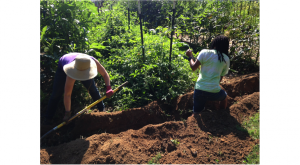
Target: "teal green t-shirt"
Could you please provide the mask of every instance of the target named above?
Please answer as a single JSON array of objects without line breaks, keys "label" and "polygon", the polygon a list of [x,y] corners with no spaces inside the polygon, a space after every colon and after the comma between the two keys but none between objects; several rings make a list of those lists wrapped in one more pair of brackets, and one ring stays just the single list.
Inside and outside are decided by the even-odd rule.
[{"label": "teal green t-shirt", "polygon": [[225,62],[224,61],[220,62],[218,59],[218,56],[216,50],[204,49],[199,53],[199,54],[197,58],[200,63],[201,63],[201,69],[199,75],[199,76],[195,85],[195,89],[213,93],[218,93],[221,89],[219,85],[220,79],[220,77],[226,75],[228,72],[230,64],[230,61],[227,55],[223,54]]}]

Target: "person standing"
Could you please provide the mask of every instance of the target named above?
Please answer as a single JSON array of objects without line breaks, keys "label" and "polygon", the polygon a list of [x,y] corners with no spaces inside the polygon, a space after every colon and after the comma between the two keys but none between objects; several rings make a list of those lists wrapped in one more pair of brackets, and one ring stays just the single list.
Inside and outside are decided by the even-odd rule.
[{"label": "person standing", "polygon": [[[77,80],[81,82],[87,90],[90,95],[94,101],[96,101],[101,98],[100,94],[96,86],[94,81],[94,77],[96,77],[98,73],[103,77],[106,85],[106,97],[109,98],[113,95],[113,91],[110,84],[110,78],[105,68],[101,65],[99,61],[93,57],[86,54],[73,52],[75,53],[70,53],[65,55],[61,57],[58,63],[58,67],[54,77],[53,90],[44,116],[44,120],[41,124],[47,125],[51,124],[51,121],[56,111],[58,103],[60,100],[62,95],[64,95],[63,102],[64,100],[65,113],[63,121],[67,121],[71,116],[71,96],[75,81]],[[105,107],[103,101],[99,103],[98,102],[97,107],[99,111],[104,111]]]},{"label": "person standing", "polygon": [[205,109],[205,103],[208,101],[221,101],[222,109],[225,109],[227,106],[227,95],[226,91],[221,89],[220,85],[219,85],[223,77],[223,76],[227,74],[229,70],[230,62],[228,55],[229,43],[229,39],[225,36],[221,35],[214,38],[210,45],[209,49],[205,49],[201,50],[195,62],[193,59],[193,55],[191,50],[189,48],[186,52],[186,55],[190,58],[188,58],[190,66],[193,71],[197,69],[201,65],[200,73],[194,88],[194,96],[193,116],[197,115]]}]

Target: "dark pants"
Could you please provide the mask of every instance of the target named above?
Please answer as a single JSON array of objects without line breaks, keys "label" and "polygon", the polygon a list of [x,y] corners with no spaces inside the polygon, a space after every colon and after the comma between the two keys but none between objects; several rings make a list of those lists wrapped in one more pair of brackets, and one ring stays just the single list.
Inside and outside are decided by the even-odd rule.
[{"label": "dark pants", "polygon": [[204,108],[206,102],[209,101],[222,101],[226,98],[227,94],[224,90],[220,90],[220,92],[216,93],[212,93],[200,90],[195,89],[194,92],[194,103],[193,112],[197,113],[201,112]]},{"label": "dark pants", "polygon": [[[53,89],[48,105],[46,112],[44,116],[45,117],[48,119],[52,119],[56,111],[58,103],[60,100],[64,92],[64,90],[66,79],[66,75],[64,71],[58,68],[57,70],[54,78]],[[88,91],[94,101],[96,101],[100,99],[101,97],[99,92],[95,85],[94,79],[89,79],[91,80],[81,81],[81,82]],[[97,106],[99,111],[103,111],[105,107],[103,101],[97,104]]]}]

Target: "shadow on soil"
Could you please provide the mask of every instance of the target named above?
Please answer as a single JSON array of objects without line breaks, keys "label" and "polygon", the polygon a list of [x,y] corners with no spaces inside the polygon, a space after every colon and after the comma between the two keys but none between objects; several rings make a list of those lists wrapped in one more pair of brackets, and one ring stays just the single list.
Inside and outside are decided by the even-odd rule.
[{"label": "shadow on soil", "polygon": [[[160,101],[155,101],[143,107],[129,109],[125,111],[113,112],[114,113],[100,112],[81,115],[71,123],[53,132],[41,141],[42,147],[47,147],[59,145],[76,139],[88,137],[94,134],[109,133],[117,134],[130,129],[137,130],[149,124],[159,124],[168,121],[185,121],[188,117],[192,115],[192,104],[186,104],[188,103],[192,103],[193,92],[181,97],[177,102],[178,107],[166,104]],[[243,140],[250,135],[244,130],[240,123],[232,116],[230,114],[229,109],[225,110],[215,110],[214,104],[218,104],[218,102],[211,102],[207,105],[210,109],[202,112],[196,117],[199,128],[205,132],[209,132],[214,136],[229,135],[227,134],[234,133],[239,139]],[[41,136],[49,130],[53,128],[54,126],[45,128],[44,126],[41,130]]]},{"label": "shadow on soil", "polygon": [[[89,141],[82,139],[77,139],[73,141],[70,141],[72,142],[62,144],[62,147],[60,148],[55,147],[51,147],[44,149],[41,150],[41,157],[43,157],[50,158],[47,160],[51,160],[52,161],[47,163],[56,164],[80,164],[82,160],[84,155],[88,149],[89,147]],[[66,153],[64,154],[58,154],[60,153]]]},{"label": "shadow on soil", "polygon": [[248,133],[234,117],[230,115],[229,110],[230,109],[227,109],[223,111],[217,110],[211,112],[207,110],[196,116],[197,123],[199,127],[202,131],[211,133],[211,135],[221,137],[221,135],[227,135],[231,133],[234,133],[239,139],[244,140],[248,137],[251,137]]}]

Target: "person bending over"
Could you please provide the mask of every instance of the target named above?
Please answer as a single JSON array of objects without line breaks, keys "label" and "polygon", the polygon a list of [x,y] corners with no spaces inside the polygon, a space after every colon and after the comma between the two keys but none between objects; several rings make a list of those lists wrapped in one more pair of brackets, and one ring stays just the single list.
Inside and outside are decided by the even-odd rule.
[{"label": "person bending over", "polygon": [[[63,98],[65,110],[65,115],[62,121],[67,121],[71,116],[71,96],[75,81],[77,80],[81,82],[87,90],[90,95],[94,101],[96,101],[101,98],[100,94],[96,86],[94,81],[94,77],[99,73],[104,79],[106,86],[106,97],[109,98],[113,95],[113,91],[110,84],[110,78],[105,68],[101,65],[99,61],[93,57],[86,54],[80,53],[70,53],[61,57],[58,63],[58,67],[54,78],[53,89],[48,105],[42,124],[47,125],[51,124],[51,121],[56,111],[58,103],[64,93],[64,98]],[[103,101],[99,103],[98,102],[97,107],[99,111],[104,111],[105,107]]]}]

